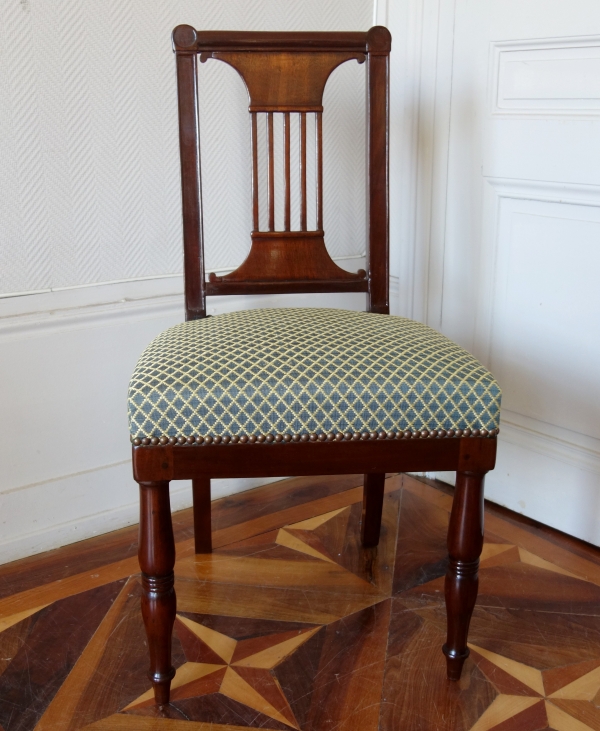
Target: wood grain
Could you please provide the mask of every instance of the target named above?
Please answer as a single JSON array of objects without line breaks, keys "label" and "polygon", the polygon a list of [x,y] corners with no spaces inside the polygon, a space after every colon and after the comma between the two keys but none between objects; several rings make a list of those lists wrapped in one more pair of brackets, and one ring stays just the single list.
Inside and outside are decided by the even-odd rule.
[{"label": "wood grain", "polygon": [[215,583],[230,583],[241,586],[280,587],[293,587],[297,588],[312,587],[320,588],[324,592],[345,593],[375,595],[379,593],[374,586],[332,562],[271,560],[258,557],[233,557],[211,554],[180,561],[177,565],[177,575],[182,578],[194,578]]},{"label": "wood grain", "polygon": [[261,619],[277,619],[324,624],[332,622],[383,600],[384,596],[368,593],[354,594],[346,592],[341,595],[316,589],[300,591],[293,589],[274,587],[263,587],[258,591],[252,587],[240,587],[234,584],[208,583],[182,579],[176,581],[179,610],[185,612],[202,612],[232,616],[243,616]]},{"label": "wood grain", "polygon": [[321,32],[285,32],[202,30],[197,31],[190,26],[180,25],[173,30],[173,45],[175,49],[185,52],[210,52],[224,48],[232,50],[244,51],[265,49],[271,51],[345,51],[366,52],[370,50],[390,51],[389,38],[378,38],[367,32],[345,32],[341,33]]},{"label": "wood grain", "polygon": [[24,619],[3,630],[0,634],[0,677],[13,659],[26,641],[30,631],[30,628],[34,619],[29,616]]},{"label": "wood grain", "polygon": [[212,51],[211,56],[230,65],[236,69],[245,82],[250,99],[250,110],[272,113],[274,111],[294,111],[298,112],[315,111],[322,109],[322,100],[325,84],[331,73],[335,68],[346,61],[355,60],[364,61],[364,54],[344,51],[336,52],[266,52],[256,49],[253,53],[232,51]]},{"label": "wood grain", "polygon": [[[165,720],[157,718],[116,714],[84,727],[90,731],[249,731],[247,726],[226,725],[173,719]],[[273,731],[275,730],[263,727],[263,731]]]},{"label": "wood grain", "polygon": [[317,112],[315,116],[316,134],[316,226],[317,230],[323,230],[323,144],[322,121],[322,112]]},{"label": "wood grain", "polygon": [[384,648],[387,644],[391,602],[387,600],[374,606],[356,613],[327,627],[317,675],[319,679],[313,690],[307,722],[308,728],[334,727],[348,731],[376,731],[379,724],[379,707],[384,667]]},{"label": "wood grain", "polygon": [[[210,581],[178,579],[179,611],[172,647],[174,665],[180,669],[172,704],[160,712],[152,703],[139,604],[140,580],[133,575],[125,587],[80,583],[81,592],[54,601],[0,631],[0,663],[0,714],[8,708],[13,715],[0,717],[0,725],[8,731],[37,727],[63,731],[78,729],[156,729],[199,728],[205,730],[257,727],[279,731],[296,727],[318,731],[334,728],[387,731],[515,731],[600,729],[600,619],[596,585],[570,569],[551,563],[551,554],[514,543],[516,520],[500,522],[486,536],[482,554],[480,602],[475,606],[470,631],[471,654],[459,683],[447,684],[440,650],[446,623],[438,561],[448,520],[449,495],[408,476],[387,480],[381,542],[374,555],[362,548],[358,540],[362,490],[349,484],[342,494],[324,482],[313,489],[300,480],[281,503],[274,490],[265,492],[265,505],[248,494],[230,497],[216,513],[222,522],[216,538],[227,542],[210,557],[231,562],[253,560],[252,577],[225,583],[216,571]],[[318,568],[310,585],[308,566],[322,566],[371,588],[364,594],[322,585]],[[304,544],[328,553],[331,562],[276,543],[280,530],[288,531]],[[182,565],[195,563],[190,513],[180,544]],[[579,562],[584,557],[553,541],[547,541],[550,553],[560,548]],[[221,687],[229,668],[238,674]],[[529,525],[526,534],[544,541]],[[289,508],[303,494],[308,502]],[[293,579],[300,565],[303,585]],[[41,556],[40,565],[52,565],[49,557]],[[274,572],[280,585],[268,586]]]},{"label": "wood grain", "polygon": [[527,728],[541,729],[547,727],[548,720],[546,716],[544,702],[536,698],[517,696],[501,695],[495,699],[470,731],[486,731],[499,728],[508,731],[516,731]]},{"label": "wood grain", "polygon": [[[387,288],[388,227],[387,223],[388,97],[388,58],[392,40],[387,29],[377,26],[367,33],[311,33],[203,32],[181,24],[173,30],[173,48],[177,58],[184,231],[186,302],[187,320],[206,316],[205,295],[327,291],[368,291],[371,311],[386,312]],[[204,279],[204,262],[198,115],[198,92],[195,72],[198,54],[201,62],[217,59],[235,68],[244,81],[249,96],[251,120],[253,227],[252,247],[248,258],[240,268],[222,278],[210,273],[208,284]],[[368,58],[368,97],[369,215],[370,225],[368,243],[372,255],[369,270],[352,275],[335,265],[323,244],[322,105],[325,85],[333,70],[343,63],[354,61],[362,63]],[[308,234],[307,205],[306,113],[316,113],[316,216],[320,242],[301,245],[290,235],[290,154],[289,113],[300,114],[300,230]],[[284,229],[276,238],[258,237],[259,223],[257,113],[267,113],[267,205],[268,232],[275,234],[273,114],[284,114]],[[320,276],[314,276],[313,268],[320,269]],[[313,257],[318,267],[309,267]],[[160,479],[155,475],[144,479]]]},{"label": "wood grain", "polygon": [[203,236],[200,169],[200,147],[198,137],[199,122],[197,68],[197,59],[195,55],[184,54],[177,56],[177,79],[179,114],[179,136],[183,216],[185,312],[187,321],[206,317],[206,302],[203,248]]},{"label": "wood grain", "polygon": [[206,476],[192,481],[194,527],[195,553],[206,553],[212,550],[211,482],[209,477]]},{"label": "wood grain", "polygon": [[133,447],[132,456],[134,479],[139,482],[161,480],[192,479],[206,475],[216,478],[233,477],[279,477],[293,472],[307,474],[338,474],[362,472],[408,472],[426,470],[457,470],[464,464],[471,470],[484,472],[494,468],[497,446],[495,438],[471,438],[413,439],[382,439],[327,441],[269,444],[204,445],[200,447],[173,446]]},{"label": "wood grain", "polygon": [[567,731],[586,731],[588,727],[594,731],[600,731],[600,709],[597,708],[590,704],[575,700],[553,700],[546,704],[546,711],[548,719],[551,722],[558,728],[563,728]]},{"label": "wood grain", "polygon": [[414,489],[410,478],[405,477],[403,482],[407,487],[402,493],[395,561],[393,592],[397,594],[416,586],[422,585],[435,578],[443,577],[447,569],[447,555],[446,540],[450,511],[423,499],[420,493]]},{"label": "wood grain", "polygon": [[[138,527],[132,526],[31,557],[0,566],[0,598],[42,586],[77,574],[94,573],[94,569],[137,555]],[[307,502],[316,498],[338,493],[361,484],[362,475],[341,475],[333,477],[301,477],[268,484],[237,495],[233,498],[225,497],[212,502],[212,515],[213,527],[217,530],[264,515]],[[173,513],[173,525],[176,543],[194,536],[192,509]]]},{"label": "wood grain", "polygon": [[[233,294],[258,289],[263,293],[274,293],[265,290],[265,287],[276,287],[283,290],[297,284],[314,283],[312,291],[320,291],[314,287],[338,283],[341,291],[345,288],[355,291],[366,291],[368,286],[364,274],[348,272],[337,265],[330,257],[326,248],[323,230],[307,231],[305,227],[300,231],[274,231],[274,206],[269,199],[269,227],[267,231],[253,231],[251,235],[251,247],[247,257],[238,268],[228,274],[221,276],[210,273],[207,288],[209,294]],[[269,183],[269,195],[274,194]]]},{"label": "wood grain", "polygon": [[444,660],[439,649],[444,640],[445,628],[425,621],[419,616],[407,610],[400,599],[394,599],[390,624],[390,634],[382,698],[381,730],[388,731],[399,729],[410,731],[466,731],[472,728],[483,710],[494,700],[497,692],[474,665],[467,661],[461,682],[448,684]]},{"label": "wood grain", "polygon": [[[71,719],[66,712],[63,721],[69,720],[68,728],[78,729],[119,711],[145,691],[149,685],[146,669],[148,664],[145,634],[140,608],[140,601],[142,590],[138,580],[128,584],[128,589],[118,609],[119,615],[112,625],[104,646],[99,648],[100,654],[93,672],[88,675],[88,681],[73,710]],[[179,644],[176,640],[173,644],[173,654],[174,664],[178,666],[185,661]],[[89,672],[89,665],[76,670],[86,676]]]},{"label": "wood grain", "polygon": [[[544,677],[545,670],[561,668],[600,658],[600,623],[597,617],[535,611],[516,611],[509,609],[476,606],[471,625],[470,642],[500,655],[541,670]],[[417,614],[422,620],[435,626],[439,632],[443,631],[445,624],[444,608],[441,599],[424,607],[414,607],[407,601],[407,595],[403,595],[399,600]],[[543,626],[543,637],[539,632]],[[466,664],[472,664],[471,659]]]},{"label": "wood grain", "polygon": [[128,598],[131,585],[136,583],[131,579],[123,584],[118,595],[106,613],[102,622],[81,654],[65,681],[61,686],[42,716],[36,726],[36,731],[43,731],[59,728],[71,731],[80,728],[79,720],[75,717],[76,710],[100,661],[108,639],[116,626],[122,609]]},{"label": "wood grain", "polygon": [[[360,480],[360,476],[349,475],[333,481],[328,491],[323,486],[322,478],[318,480],[306,490],[307,478],[290,480],[290,484],[280,492],[272,485],[257,489],[257,493],[252,496],[242,493],[239,505],[227,498],[216,502],[217,506],[221,505],[225,515],[220,523],[221,510],[215,510],[214,518],[217,525],[224,524],[225,528],[213,532],[213,545],[217,547],[282,526],[300,516],[309,516],[362,500],[362,488],[343,492],[341,488]],[[21,591],[0,600],[0,618],[7,617],[110,582],[129,576],[138,570],[137,559],[133,557],[104,565],[100,564],[103,551],[99,549],[94,557],[94,572],[87,571]],[[195,551],[193,538],[177,543],[177,557],[189,556]],[[331,492],[327,497],[311,501],[312,506],[302,502],[303,498],[311,496],[316,492]],[[243,512],[252,515],[257,513],[261,516],[238,524],[232,523]],[[400,477],[386,483],[386,489],[392,491],[400,488]],[[193,526],[192,510],[187,512],[187,526]],[[17,569],[31,565],[31,559],[26,562],[16,562]],[[68,555],[72,556],[76,548],[68,547]],[[126,528],[125,538],[130,538],[132,531]],[[137,540],[133,545],[133,552],[137,554]],[[41,561],[43,566],[48,565],[45,556]],[[288,508],[280,509],[281,503],[288,504]],[[226,506],[233,502],[230,512]],[[293,511],[296,504],[300,512]],[[42,573],[35,571],[34,577]],[[90,539],[96,544],[98,539]]]},{"label": "wood grain", "polygon": [[[553,531],[554,541],[549,541],[544,538],[545,530],[536,534],[529,525],[522,527],[514,514],[510,522],[492,513],[486,514],[486,530],[500,537],[507,542],[517,545],[544,559],[595,584],[600,585],[600,567],[596,561],[591,561],[582,554],[589,554],[589,546],[582,541],[576,542],[582,546],[575,554],[558,543],[560,535],[558,531]],[[408,491],[415,492],[428,502],[448,511],[451,509],[452,499],[448,494],[408,476],[405,485]],[[565,543],[571,544],[574,539],[566,539]]]},{"label": "wood grain", "polygon": [[561,688],[594,670],[600,666],[600,659],[594,658],[594,659],[575,664],[546,670],[543,674],[545,690],[548,695],[550,695]]}]

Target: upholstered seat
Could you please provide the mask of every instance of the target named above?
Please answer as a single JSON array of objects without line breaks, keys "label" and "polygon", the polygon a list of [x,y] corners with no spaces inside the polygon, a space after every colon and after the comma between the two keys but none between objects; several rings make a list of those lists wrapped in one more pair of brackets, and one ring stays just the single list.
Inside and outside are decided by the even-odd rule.
[{"label": "upholstered seat", "polygon": [[231,437],[280,435],[287,440],[295,435],[392,432],[435,432],[467,429],[483,435],[495,432],[499,424],[500,388],[491,374],[469,353],[426,325],[400,317],[333,309],[263,309],[240,311],[183,323],[161,333],[141,355],[129,386],[129,412],[131,440],[189,437]]}]

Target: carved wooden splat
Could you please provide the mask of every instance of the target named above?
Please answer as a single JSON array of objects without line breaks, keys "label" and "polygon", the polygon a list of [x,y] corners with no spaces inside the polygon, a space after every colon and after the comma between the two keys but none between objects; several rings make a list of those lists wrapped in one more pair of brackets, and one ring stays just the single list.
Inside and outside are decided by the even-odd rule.
[{"label": "carved wooden splat", "polygon": [[[346,285],[352,282],[357,289],[367,291],[366,273],[362,269],[355,274],[345,271],[334,263],[325,247],[323,227],[322,144],[322,100],[326,82],[334,69],[348,60],[365,61],[365,53],[352,51],[302,52],[205,51],[201,55],[201,62],[211,58],[223,61],[236,69],[244,81],[249,95],[249,110],[251,115],[253,216],[252,246],[247,258],[235,271],[220,278],[211,272],[207,286],[207,294],[232,292],[230,285],[260,282],[342,282]],[[291,186],[290,153],[290,113],[300,114],[300,231],[290,231]],[[273,114],[284,114],[284,231],[275,231],[275,190]],[[267,113],[267,151],[268,231],[259,231],[257,113]],[[315,113],[316,145],[316,230],[307,230],[307,170],[306,113]]]},{"label": "carved wooden splat", "polygon": [[283,52],[222,52],[216,51],[202,54],[201,62],[210,56],[223,61],[235,68],[244,80],[249,94],[251,112],[322,111],[322,100],[325,84],[331,73],[336,67],[348,60],[355,59],[360,63],[364,62],[366,54],[353,52],[325,52],[321,53]]}]

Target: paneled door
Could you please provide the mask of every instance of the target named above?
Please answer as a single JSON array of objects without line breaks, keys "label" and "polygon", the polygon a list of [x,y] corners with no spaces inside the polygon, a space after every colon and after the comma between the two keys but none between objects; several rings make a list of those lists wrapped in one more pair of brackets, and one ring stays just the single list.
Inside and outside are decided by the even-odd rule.
[{"label": "paneled door", "polygon": [[488,477],[486,494],[494,501],[591,542],[600,545],[600,1],[589,0],[439,0],[438,46],[432,192],[432,230],[426,320],[471,350],[489,366],[503,387],[503,413],[497,469]]}]

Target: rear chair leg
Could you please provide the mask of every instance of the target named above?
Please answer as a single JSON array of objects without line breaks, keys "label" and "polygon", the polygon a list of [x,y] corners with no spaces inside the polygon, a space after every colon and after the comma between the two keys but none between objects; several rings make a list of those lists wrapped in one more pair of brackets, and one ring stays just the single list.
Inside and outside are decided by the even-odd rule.
[{"label": "rear chair leg", "polygon": [[210,477],[203,477],[192,480],[195,547],[195,554],[212,553],[211,521],[211,492]]},{"label": "rear chair leg", "polygon": [[483,544],[484,495],[484,473],[466,472],[458,472],[448,533],[449,565],[445,581],[445,597],[447,613],[447,641],[443,648],[447,663],[447,678],[459,681],[464,663],[469,654],[467,643],[468,630],[478,591],[478,577],[479,559]]},{"label": "rear chair leg", "polygon": [[364,484],[362,514],[362,524],[361,533],[362,543],[364,547],[372,547],[377,546],[379,542],[382,517],[385,477],[385,473],[364,474]]},{"label": "rear chair leg", "polygon": [[139,483],[140,489],[140,514],[139,561],[142,573],[142,583],[143,593],[141,603],[142,613],[148,640],[150,659],[149,677],[153,685],[156,703],[161,707],[169,703],[171,681],[176,672],[171,663],[171,646],[172,632],[176,611],[176,601],[173,570],[175,561],[175,548],[171,517],[168,481]]}]

